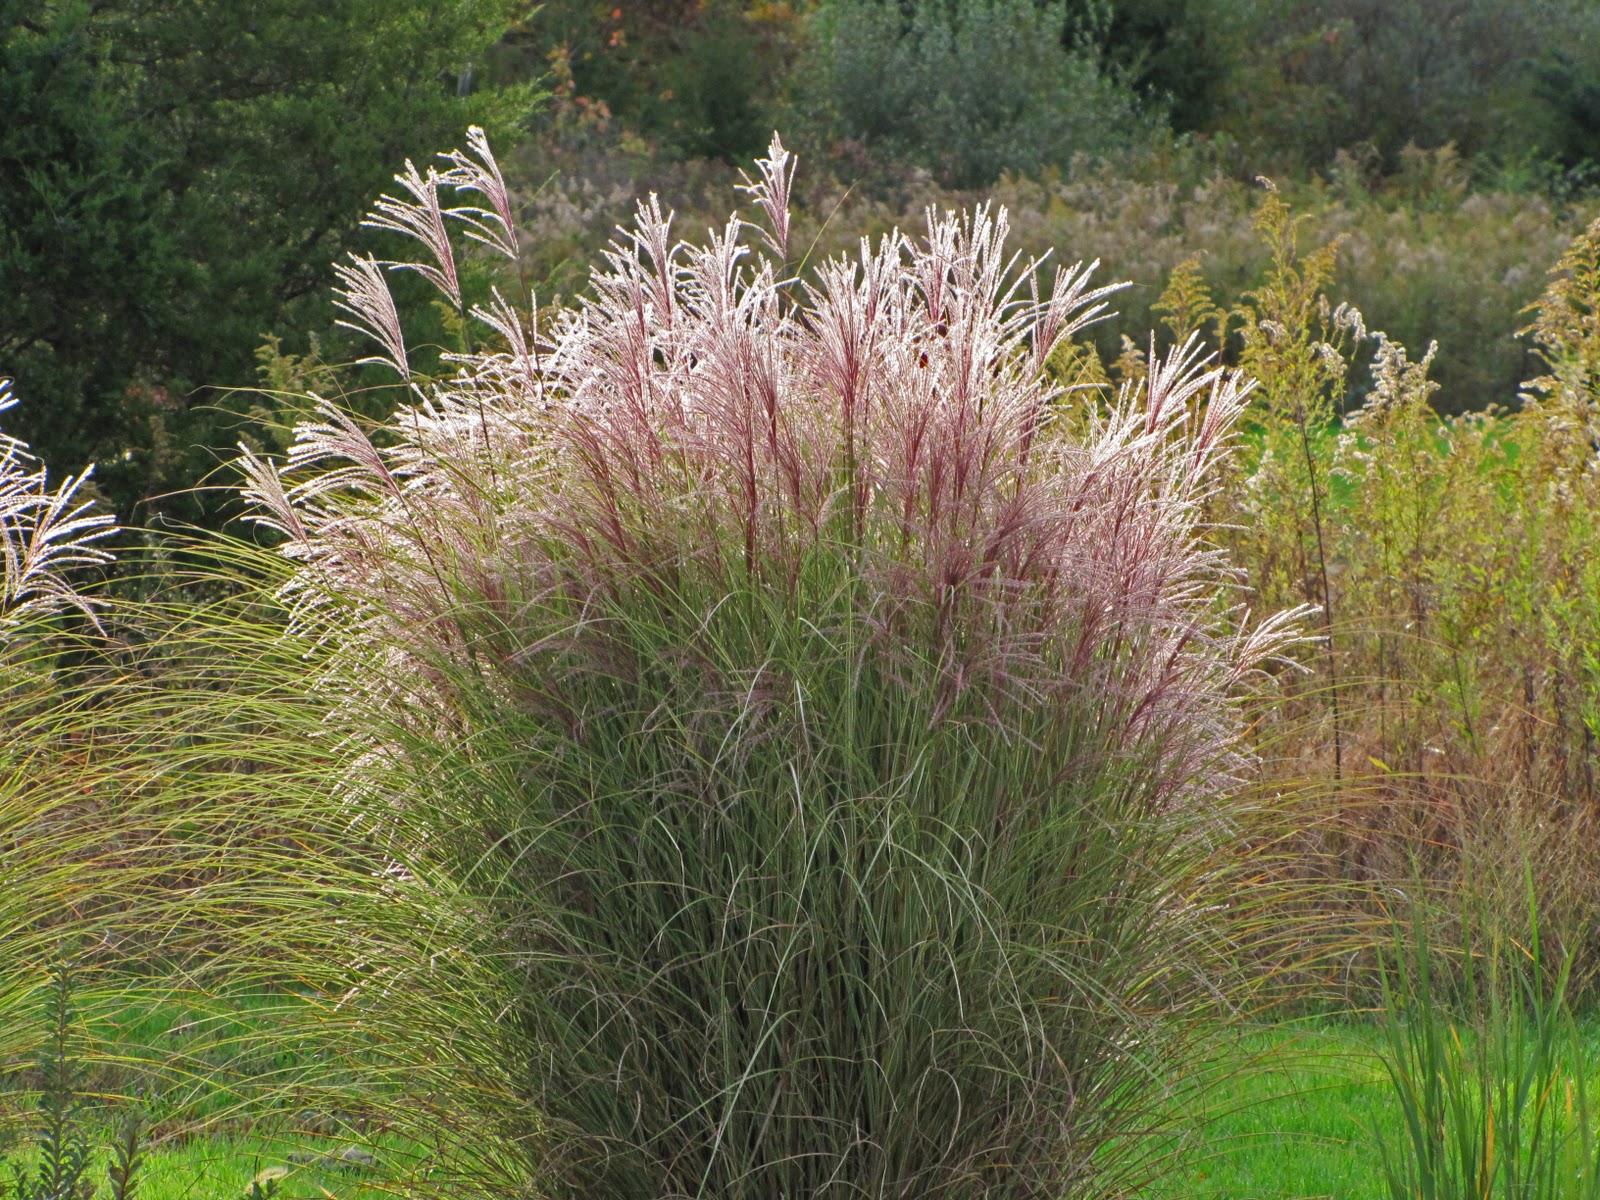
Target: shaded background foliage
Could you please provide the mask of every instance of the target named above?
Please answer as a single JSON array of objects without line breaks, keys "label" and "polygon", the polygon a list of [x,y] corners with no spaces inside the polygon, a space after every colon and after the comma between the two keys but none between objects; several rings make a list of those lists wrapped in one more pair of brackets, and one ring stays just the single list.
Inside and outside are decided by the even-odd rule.
[{"label": "shaded background foliage", "polygon": [[[1363,213],[1371,200],[1426,214],[1450,187],[1417,188],[1418,155],[1448,152],[1461,190],[1546,198],[1561,207],[1583,192],[1600,148],[1600,10],[1574,0],[1505,5],[1488,0],[1340,0],[1312,6],[1277,0],[629,0],[448,0],[212,3],[207,0],[0,0],[0,166],[10,184],[0,199],[0,368],[17,380],[16,430],[62,470],[98,461],[98,487],[127,523],[144,525],[161,513],[216,522],[196,495],[175,495],[206,477],[259,401],[229,391],[258,383],[256,351],[267,334],[280,338],[264,373],[280,385],[317,333],[321,360],[347,357],[324,300],[330,262],[364,240],[357,215],[409,150],[450,143],[468,123],[484,124],[502,151],[527,138],[517,188],[529,194],[550,178],[589,228],[535,252],[531,280],[560,287],[580,276],[648,172],[698,164],[747,162],[779,124],[843,194],[915,214],[933,182],[960,190],[1031,178],[1080,181],[1107,169],[1133,189],[1164,178],[1187,187],[1266,174]],[[1462,291],[1385,325],[1410,341],[1482,346],[1485,319],[1512,330],[1511,306],[1532,300],[1533,278],[1515,280],[1491,315]],[[1500,362],[1445,367],[1443,405],[1457,409],[1507,401],[1520,361],[1496,342]],[[1259,261],[1207,263],[1212,284],[1235,296],[1258,279]],[[1204,230],[1188,229],[1189,250],[1226,246]],[[619,187],[614,203],[572,193],[591,185]],[[1152,301],[1161,283],[1126,270]],[[1127,330],[1145,319],[1133,293]]]},{"label": "shaded background foliage", "polygon": [[0,199],[0,356],[25,401],[14,418],[15,431],[53,464],[100,462],[99,485],[114,508],[136,522],[163,510],[196,517],[195,499],[140,501],[198,483],[235,439],[241,401],[217,389],[252,383],[254,350],[264,331],[321,325],[331,264],[357,237],[355,216],[413,146],[446,142],[472,121],[504,134],[526,114],[532,93],[525,82],[499,88],[482,68],[483,58],[527,7],[504,0],[465,0],[461,3],[265,0],[241,5],[185,0],[7,2],[0,9],[0,169],[9,183]]}]

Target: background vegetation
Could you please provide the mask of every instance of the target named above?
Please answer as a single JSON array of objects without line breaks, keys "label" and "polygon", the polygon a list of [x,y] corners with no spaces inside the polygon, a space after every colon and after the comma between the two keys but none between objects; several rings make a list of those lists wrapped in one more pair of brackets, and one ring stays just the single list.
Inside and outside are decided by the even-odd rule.
[{"label": "background vegetation", "polygon": [[12,425],[54,463],[99,462],[98,486],[125,520],[144,526],[161,511],[193,521],[204,507],[190,488],[220,462],[256,401],[233,390],[258,383],[255,353],[268,335],[297,357],[312,333],[334,362],[344,357],[323,300],[331,263],[364,240],[355,218],[403,156],[484,123],[504,152],[525,137],[515,176],[535,204],[534,281],[569,287],[625,212],[645,175],[688,205],[724,193],[728,180],[713,164],[748,162],[778,126],[811,164],[796,215],[845,230],[918,219],[919,207],[1001,188],[1029,248],[1082,246],[1137,286],[1102,339],[1142,338],[1167,271],[1194,252],[1218,294],[1231,301],[1259,279],[1263,263],[1238,220],[1256,176],[1272,176],[1329,234],[1348,233],[1338,289],[1406,345],[1441,342],[1439,403],[1453,411],[1511,403],[1530,362],[1511,336],[1555,248],[1580,225],[1574,209],[1600,147],[1600,21],[1584,2],[1300,5],[1259,0],[936,0],[636,0],[552,0],[536,9],[508,0],[376,6],[345,0],[310,11],[297,1],[248,7],[161,0],[113,6],[57,0],[0,8],[6,197],[0,249],[0,357],[29,401]]}]

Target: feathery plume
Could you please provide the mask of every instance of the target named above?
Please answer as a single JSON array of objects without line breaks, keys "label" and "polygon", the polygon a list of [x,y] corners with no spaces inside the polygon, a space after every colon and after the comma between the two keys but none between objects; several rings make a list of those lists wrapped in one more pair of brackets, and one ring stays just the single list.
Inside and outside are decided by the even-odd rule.
[{"label": "feathery plume", "polygon": [[[108,564],[114,556],[93,544],[115,532],[114,517],[92,513],[93,503],[76,499],[91,470],[67,478],[51,491],[45,471],[22,442],[0,431],[0,642],[30,617],[73,606],[93,618],[92,602],[74,587],[64,574],[69,568]],[[0,379],[0,414],[14,406],[10,380]]]},{"label": "feathery plume", "polygon": [[[1005,210],[928,215],[926,234],[916,241],[897,230],[819,268],[796,304],[776,262],[746,245],[738,216],[697,246],[671,241],[670,218],[651,195],[592,277],[593,299],[561,316],[542,352],[502,296],[472,314],[495,335],[496,349],[454,357],[461,374],[396,415],[375,443],[329,405],[299,435],[282,483],[249,459],[250,497],[318,565],[315,587],[378,588],[411,596],[407,626],[385,633],[404,645],[443,627],[471,589],[436,576],[438,561],[499,594],[617,589],[628,579],[735,569],[792,587],[806,558],[833,540],[850,543],[887,654],[918,605],[935,615],[950,688],[1026,688],[1042,694],[1097,692],[1136,718],[1143,737],[1191,748],[1194,765],[1228,759],[1234,680],[1284,648],[1271,631],[1295,626],[1278,618],[1247,638],[1220,616],[1211,597],[1237,576],[1205,538],[1199,510],[1213,465],[1226,452],[1250,385],[1203,354],[1195,338],[1150,363],[1147,380],[1069,431],[1042,367],[1057,346],[1104,312],[1112,288],[1090,286],[1091,269],[1076,264],[1042,285],[1043,264],[1007,254]],[[404,375],[405,343],[378,263],[360,259],[341,269],[340,304]],[[792,158],[776,139],[749,191],[768,212],[767,249],[781,255]],[[436,246],[435,185],[408,169],[409,187],[425,201],[391,223]],[[475,159],[453,152],[450,181],[499,197],[486,147],[471,139]]]},{"label": "feathery plume", "polygon": [[783,147],[779,135],[775,130],[768,148],[767,157],[755,160],[759,179],[753,181],[745,171],[740,172],[741,183],[736,189],[746,194],[757,204],[767,219],[767,228],[761,235],[781,260],[786,258],[789,232],[790,192],[795,164],[794,156]]},{"label": "feathery plume", "polygon": [[461,296],[454,254],[438,192],[442,176],[431,166],[426,175],[420,174],[412,162],[407,160],[404,172],[393,177],[414,198],[409,202],[387,195],[382,196],[362,224],[368,227],[401,233],[418,240],[431,254],[433,263],[407,260],[388,262],[390,269],[415,271],[427,279],[459,309],[461,305]]},{"label": "feathery plume", "polygon": [[339,285],[334,292],[336,307],[351,315],[353,320],[337,320],[337,325],[363,334],[378,342],[386,353],[357,360],[363,364],[380,364],[389,366],[404,380],[411,376],[405,340],[398,313],[381,264],[370,255],[364,258],[351,253],[349,264],[335,264],[334,271]]},{"label": "feathery plume", "polygon": [[471,126],[467,133],[469,152],[453,150],[441,156],[452,165],[438,179],[460,191],[474,191],[486,199],[490,207],[457,206],[442,210],[443,214],[462,223],[468,237],[490,247],[515,262],[520,256],[509,191],[481,126]]}]

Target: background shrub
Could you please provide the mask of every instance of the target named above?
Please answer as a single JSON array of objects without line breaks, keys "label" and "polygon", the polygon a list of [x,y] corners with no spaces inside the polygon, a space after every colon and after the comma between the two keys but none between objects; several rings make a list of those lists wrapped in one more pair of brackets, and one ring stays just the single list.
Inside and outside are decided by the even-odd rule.
[{"label": "background shrub", "polygon": [[807,110],[828,114],[822,130],[833,136],[859,140],[933,169],[945,183],[965,187],[989,185],[1004,172],[1063,165],[1076,154],[1101,154],[1136,141],[1145,132],[1131,92],[1103,73],[1092,45],[1076,45],[1066,5],[1017,0],[933,0],[906,8],[874,0],[829,0],[815,14],[813,57],[801,68],[800,85]]},{"label": "background shrub", "polygon": [[1241,139],[1251,155],[1266,157],[1286,173],[1299,167],[1325,171],[1339,150],[1372,146],[1385,170],[1395,170],[1407,145],[1433,150],[1450,143],[1492,173],[1492,164],[1525,164],[1554,155],[1569,163],[1594,154],[1592,139],[1579,151],[1572,120],[1582,111],[1584,81],[1593,77],[1596,21],[1592,5],[1555,0],[1509,8],[1487,1],[1410,0],[1400,3],[1340,0],[1321,5],[1273,4],[1220,7],[1222,13],[1242,18],[1251,34],[1241,41],[1232,112],[1213,125]]},{"label": "background shrub", "polygon": [[[1585,862],[1595,843],[1594,649],[1596,595],[1593,487],[1597,424],[1591,383],[1597,233],[1592,227],[1563,254],[1529,331],[1548,365],[1517,414],[1440,417],[1433,403],[1435,346],[1419,358],[1320,291],[1333,277],[1333,247],[1302,251],[1282,235],[1295,229],[1279,201],[1271,197],[1262,210],[1275,252],[1273,276],[1229,320],[1242,331],[1242,354],[1264,380],[1240,472],[1218,494],[1218,518],[1263,603],[1312,600],[1323,607],[1327,640],[1309,678],[1289,684],[1276,719],[1294,753],[1276,766],[1292,779],[1323,778],[1346,812],[1323,823],[1319,849],[1338,876],[1364,884],[1385,880],[1410,892],[1421,878],[1445,898],[1422,902],[1425,912],[1459,911],[1465,894],[1500,936],[1525,942],[1533,933],[1517,900],[1522,864],[1531,861],[1539,883],[1537,920],[1549,945],[1574,958],[1573,993],[1588,1001],[1600,900]],[[1361,406],[1340,421],[1332,400],[1351,363],[1370,346],[1372,386]],[[1179,275],[1162,308],[1208,304],[1193,271]],[[1465,930],[1456,926],[1429,934],[1439,943],[1459,946]]]}]

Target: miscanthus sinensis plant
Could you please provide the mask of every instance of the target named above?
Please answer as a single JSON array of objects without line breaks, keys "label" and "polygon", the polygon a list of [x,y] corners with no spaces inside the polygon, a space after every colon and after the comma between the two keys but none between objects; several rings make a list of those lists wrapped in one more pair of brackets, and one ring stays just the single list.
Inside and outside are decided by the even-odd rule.
[{"label": "miscanthus sinensis plant", "polygon": [[[28,446],[0,430],[0,646],[16,635],[26,621],[70,606],[89,612],[89,603],[70,580],[70,568],[107,563],[112,556],[94,544],[112,532],[114,520],[110,515],[91,512],[92,502],[80,500],[78,494],[87,474],[68,478],[53,490],[49,487],[44,467],[28,452]],[[8,380],[0,379],[0,414],[15,406]]]},{"label": "miscanthus sinensis plant", "polygon": [[[61,941],[61,931],[48,928],[71,910],[74,895],[71,866],[60,846],[62,796],[75,790],[63,781],[59,761],[47,761],[42,752],[53,710],[63,705],[53,657],[68,641],[53,618],[64,609],[76,609],[94,620],[94,601],[82,588],[75,569],[108,563],[112,556],[97,544],[115,529],[112,516],[94,513],[79,493],[87,472],[52,487],[45,468],[22,442],[0,431],[0,943],[6,950],[0,961],[0,1079],[6,1076],[37,1036],[35,997],[46,976],[51,943]],[[0,415],[15,405],[8,380],[0,379]]]},{"label": "miscanthus sinensis plant", "polygon": [[1234,834],[1229,796],[1244,771],[1239,698],[1251,675],[1293,640],[1297,613],[1250,624],[1231,598],[1237,577],[1209,540],[1199,511],[1249,387],[1185,344],[1104,408],[1057,394],[1043,368],[1058,347],[1104,307],[1084,268],[1045,273],[1005,254],[1005,212],[930,213],[925,236],[895,232],[795,279],[788,237],[792,160],[776,139],[746,190],[765,222],[734,217],[699,243],[677,242],[654,196],[611,247],[582,304],[542,323],[500,298],[473,309],[489,348],[450,356],[451,379],[416,375],[386,273],[416,270],[463,308],[452,227],[514,260],[511,200],[479,133],[440,170],[399,175],[409,198],[382,200],[372,223],[414,235],[428,251],[421,261],[347,263],[338,302],[409,388],[410,402],[374,432],[325,402],[280,465],[246,454],[249,497],[296,567],[286,589],[301,629],[326,644],[330,734],[345,737],[348,804],[393,855],[385,895],[431,914],[414,927],[450,931],[440,952],[492,961],[503,999],[494,1055],[519,1082],[490,1117],[545,1194],[631,1196],[1100,1196],[1140,1178],[1184,1056],[1181,1016],[1225,993],[1226,956],[1257,911],[1218,862]]}]

